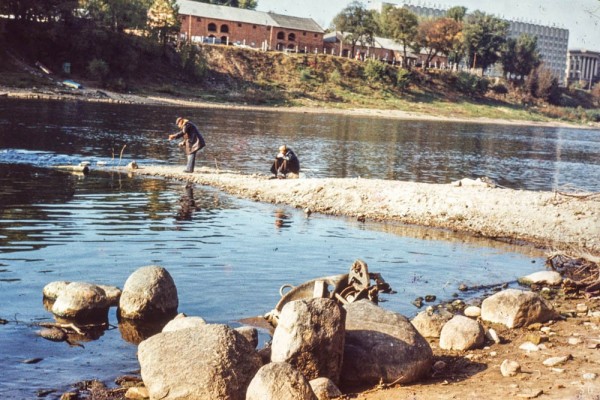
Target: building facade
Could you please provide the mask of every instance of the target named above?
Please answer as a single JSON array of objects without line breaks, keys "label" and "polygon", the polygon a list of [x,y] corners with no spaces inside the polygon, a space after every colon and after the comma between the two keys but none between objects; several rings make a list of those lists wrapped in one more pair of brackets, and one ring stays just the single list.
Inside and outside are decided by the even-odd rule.
[{"label": "building facade", "polygon": [[568,83],[579,82],[582,84],[583,88],[591,89],[595,83],[600,82],[600,52],[597,52],[585,50],[569,50],[569,60],[566,74]]},{"label": "building facade", "polygon": [[313,20],[309,18],[302,18],[225,6],[221,6],[187,0],[178,0],[179,12],[179,18],[181,23],[180,34],[180,39],[191,43],[230,44],[242,45],[265,50],[287,50],[299,52],[321,52],[323,48],[323,29]]},{"label": "building facade", "polygon": [[[522,34],[527,34],[537,37],[537,47],[542,60],[544,64],[561,83],[565,82],[565,73],[567,65],[567,61],[569,30],[553,26],[545,26],[526,22],[506,20],[509,24],[508,36],[516,39]],[[372,3],[372,7],[380,12],[386,4],[399,7],[405,7],[421,18],[437,18],[445,16],[447,10],[425,5],[421,2],[406,0],[397,0],[399,4],[394,4],[382,2],[378,2]],[[498,76],[501,75],[501,68],[495,67],[485,73]]]}]

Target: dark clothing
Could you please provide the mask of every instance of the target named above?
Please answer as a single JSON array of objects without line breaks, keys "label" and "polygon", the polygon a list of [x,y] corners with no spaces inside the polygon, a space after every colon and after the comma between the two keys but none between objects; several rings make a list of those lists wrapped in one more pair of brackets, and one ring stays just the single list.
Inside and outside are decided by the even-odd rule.
[{"label": "dark clothing", "polygon": [[300,170],[300,165],[299,160],[295,154],[291,149],[287,149],[286,154],[278,154],[271,168],[271,172],[276,175],[279,173],[285,175],[289,173],[293,173],[298,174]]},{"label": "dark clothing", "polygon": [[183,145],[185,148],[186,155],[194,154],[199,150],[205,147],[205,142],[202,136],[196,126],[191,122],[187,121],[182,128],[181,131],[174,135],[174,139],[178,139],[183,137]]}]

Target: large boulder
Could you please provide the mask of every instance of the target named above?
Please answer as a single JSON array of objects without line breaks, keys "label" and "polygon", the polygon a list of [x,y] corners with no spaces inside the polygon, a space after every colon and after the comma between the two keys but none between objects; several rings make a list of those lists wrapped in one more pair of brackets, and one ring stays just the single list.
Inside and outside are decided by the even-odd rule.
[{"label": "large boulder", "polygon": [[433,361],[433,353],[428,343],[407,318],[397,313],[382,308],[367,300],[363,300],[345,305],[347,313],[346,320],[346,335],[344,357],[341,380],[342,384],[350,386],[361,385],[377,385],[381,380],[385,383],[393,382],[402,383],[409,383],[417,381],[428,373]]},{"label": "large boulder", "polygon": [[487,298],[482,302],[481,311],[481,318],[485,321],[502,324],[510,328],[520,327],[529,325],[538,322],[542,323],[556,317],[556,314],[550,305],[541,297],[537,293],[513,289],[506,289]]},{"label": "large boulder", "polygon": [[171,320],[163,327],[162,332],[169,332],[178,330],[183,329],[194,328],[206,325],[206,321],[202,318],[197,316],[187,316],[181,313]]},{"label": "large boulder", "polygon": [[177,314],[178,302],[177,290],[174,281],[166,269],[158,266],[147,266],[140,268],[130,275],[126,281],[119,302],[119,314],[121,318],[139,320],[154,320],[169,319]]},{"label": "large boulder", "polygon": [[344,350],[345,311],[338,303],[330,299],[322,298],[313,298],[315,299],[292,301],[286,304],[281,311],[277,327],[274,332],[271,349],[271,362],[287,362],[297,369],[309,380],[319,377],[326,377],[337,383],[340,375]]},{"label": "large boulder", "polygon": [[272,362],[260,368],[250,383],[246,395],[246,400],[317,400],[307,379],[301,373],[288,363],[282,362]]},{"label": "large boulder", "polygon": [[108,310],[110,305],[103,289],[96,285],[82,282],[72,282],[67,285],[58,295],[51,308],[52,313],[61,318],[81,320],[96,319],[106,319]]},{"label": "large boulder", "polygon": [[43,297],[54,302],[61,292],[62,293],[71,282],[69,281],[54,281],[47,284],[43,289]]},{"label": "large boulder", "polygon": [[188,329],[182,329],[157,334],[141,342],[138,349],[138,357],[141,368],[141,375],[145,385],[149,391],[151,399],[215,399],[244,400],[248,385],[262,364],[256,352],[242,335],[226,325],[214,324],[207,324]]},{"label": "large boulder", "polygon": [[480,323],[466,316],[457,315],[445,324],[441,331],[439,345],[441,349],[452,350],[467,350],[477,348],[483,345],[485,341],[485,332]]},{"label": "large boulder", "polygon": [[343,395],[337,386],[330,379],[323,377],[311,380],[309,383],[314,393],[318,400],[327,400],[341,397]]}]

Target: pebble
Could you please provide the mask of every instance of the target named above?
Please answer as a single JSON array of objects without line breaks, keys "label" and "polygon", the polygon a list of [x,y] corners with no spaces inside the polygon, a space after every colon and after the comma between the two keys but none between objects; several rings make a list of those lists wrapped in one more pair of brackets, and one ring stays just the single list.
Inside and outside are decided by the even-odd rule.
[{"label": "pebble", "polygon": [[552,369],[551,367],[551,371],[555,373],[564,373],[566,369],[558,368],[553,367]]},{"label": "pebble", "polygon": [[596,379],[598,375],[595,373],[584,373],[582,376],[584,380],[594,380]]},{"label": "pebble", "polygon": [[576,309],[578,313],[587,313],[588,309],[587,305],[583,303],[580,303],[576,305]]},{"label": "pebble", "polygon": [[563,356],[551,357],[543,361],[543,365],[547,366],[552,367],[563,364],[571,358],[571,357],[572,356],[568,355],[567,356]]},{"label": "pebble", "polygon": [[521,367],[519,363],[518,362],[505,359],[502,363],[500,367],[501,374],[505,377],[509,377],[516,376],[517,374],[521,372]]},{"label": "pebble", "polygon": [[55,328],[47,328],[40,331],[39,330],[39,335],[45,339],[53,341],[58,341],[56,342],[65,341],[67,338],[67,334],[62,330]]},{"label": "pebble", "polygon": [[44,359],[42,358],[30,358],[22,361],[22,363],[27,364],[36,364],[42,361]]},{"label": "pebble", "polygon": [[524,350],[529,352],[538,351],[539,351],[539,347],[535,344],[530,342],[525,342],[519,346],[519,349]]},{"label": "pebble", "polygon": [[568,344],[571,345],[577,345],[582,343],[582,340],[580,338],[574,337],[570,337],[568,340]]},{"label": "pebble", "polygon": [[480,316],[481,314],[481,308],[476,306],[468,306],[463,311],[465,316],[475,318]]},{"label": "pebble", "polygon": [[501,343],[501,339],[497,333],[492,327],[485,332],[486,337],[490,340],[497,344],[499,344]]}]

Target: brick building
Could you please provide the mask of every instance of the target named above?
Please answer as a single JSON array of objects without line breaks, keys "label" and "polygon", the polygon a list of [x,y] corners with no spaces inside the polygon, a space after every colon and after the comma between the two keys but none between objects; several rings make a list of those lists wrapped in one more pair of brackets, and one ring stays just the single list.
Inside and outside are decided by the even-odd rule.
[{"label": "brick building", "polygon": [[179,12],[179,18],[181,22],[180,39],[196,43],[223,44],[237,44],[265,50],[288,50],[300,52],[321,52],[323,48],[323,29],[313,20],[309,18],[302,18],[284,15],[210,4],[187,0],[178,0]]}]

